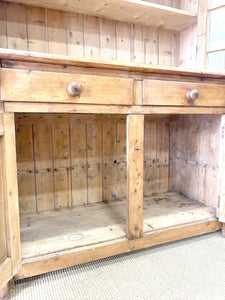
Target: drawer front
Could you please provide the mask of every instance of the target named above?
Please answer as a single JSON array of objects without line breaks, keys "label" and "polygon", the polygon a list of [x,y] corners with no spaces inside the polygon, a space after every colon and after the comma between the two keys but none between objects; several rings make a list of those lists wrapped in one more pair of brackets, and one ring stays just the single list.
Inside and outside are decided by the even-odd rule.
[{"label": "drawer front", "polygon": [[[110,77],[90,75],[86,75],[62,73],[35,71],[24,70],[2,69],[1,72],[1,84],[2,86],[1,97],[3,101],[16,101],[55,102],[98,104],[130,105],[133,103],[133,79]],[[79,95],[73,96],[69,95],[67,89],[71,82],[77,82],[81,87],[81,91]]]},{"label": "drawer front", "polygon": [[[184,82],[178,82],[158,80],[144,80],[144,96],[143,105],[155,105],[192,106],[225,106],[225,85],[217,84],[196,83]],[[197,90],[199,94],[198,98],[194,101],[190,101],[186,96],[188,92],[193,90]]]}]

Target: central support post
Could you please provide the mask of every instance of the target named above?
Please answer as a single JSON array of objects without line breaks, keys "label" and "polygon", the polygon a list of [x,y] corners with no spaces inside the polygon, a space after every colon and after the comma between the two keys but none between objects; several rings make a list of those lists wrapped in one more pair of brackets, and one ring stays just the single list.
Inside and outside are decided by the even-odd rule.
[{"label": "central support post", "polygon": [[127,118],[127,176],[127,235],[128,239],[135,239],[143,237],[143,177],[144,155],[144,115],[128,115]]}]

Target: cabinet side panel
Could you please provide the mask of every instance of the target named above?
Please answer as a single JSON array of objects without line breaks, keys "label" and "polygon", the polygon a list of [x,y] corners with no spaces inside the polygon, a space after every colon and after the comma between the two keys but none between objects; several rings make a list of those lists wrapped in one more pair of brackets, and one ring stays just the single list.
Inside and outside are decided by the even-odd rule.
[{"label": "cabinet side panel", "polygon": [[4,196],[3,176],[2,169],[3,171],[2,150],[2,145],[3,139],[4,138],[0,137],[0,264],[5,260],[7,256],[6,239],[5,217]]},{"label": "cabinet side panel", "polygon": [[199,201],[216,209],[218,207],[219,185],[219,159],[220,137],[221,115],[200,115],[188,116],[178,116],[177,125],[172,127],[173,131],[171,136],[172,150],[176,147],[176,151],[170,155],[172,161],[170,175],[174,178],[171,181],[170,188],[194,200]]}]

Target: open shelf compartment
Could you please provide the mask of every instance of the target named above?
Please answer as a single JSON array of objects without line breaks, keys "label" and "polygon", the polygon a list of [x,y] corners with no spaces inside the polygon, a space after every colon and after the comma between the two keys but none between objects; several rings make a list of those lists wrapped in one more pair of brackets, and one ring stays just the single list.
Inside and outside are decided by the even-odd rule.
[{"label": "open shelf compartment", "polygon": [[[62,255],[103,246],[127,240],[127,148],[126,116],[116,115],[41,114],[16,114],[16,133],[18,178],[20,209],[22,256],[23,263],[28,263]],[[146,237],[161,231],[192,224],[212,222],[217,220],[218,193],[218,171],[219,153],[218,146],[221,116],[217,115],[199,115],[173,116],[162,115],[158,116],[146,116],[144,123],[143,222],[143,236]]]},{"label": "open shelf compartment", "polygon": [[67,0],[61,1],[49,0],[45,1],[29,0],[12,0],[10,2],[26,4],[31,6],[35,6],[66,11],[95,16],[121,21],[141,24],[158,27],[161,26],[166,29],[178,31],[182,30],[187,27],[196,23],[197,21],[197,14],[178,9],[152,3],[140,0],[107,0],[103,1],[99,0],[82,0],[82,4],[77,0]]}]

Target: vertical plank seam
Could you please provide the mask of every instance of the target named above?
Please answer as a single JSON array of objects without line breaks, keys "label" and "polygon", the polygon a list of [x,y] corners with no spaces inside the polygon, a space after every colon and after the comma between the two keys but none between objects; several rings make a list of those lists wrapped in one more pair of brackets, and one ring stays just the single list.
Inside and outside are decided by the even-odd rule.
[{"label": "vertical plank seam", "polygon": [[117,37],[117,24],[118,26],[117,21],[115,21],[115,51],[116,49],[115,57],[117,62],[118,58],[118,52]]},{"label": "vertical plank seam", "polygon": [[146,59],[147,55],[146,51],[147,53],[147,26],[144,26],[144,62],[146,65]]},{"label": "vertical plank seam", "polygon": [[157,45],[157,52],[156,50],[157,54],[157,65],[159,65],[159,58],[160,54],[159,56],[160,52],[160,35],[159,30],[160,32],[159,27],[157,27],[157,42],[158,40]]},{"label": "vertical plank seam", "polygon": [[173,60],[173,54],[174,50],[173,47],[174,45],[173,32],[174,31],[170,30],[170,42],[171,40],[170,45],[171,48],[169,49],[171,50],[170,53],[170,66],[172,66]]},{"label": "vertical plank seam", "polygon": [[[2,173],[2,183],[1,181],[2,189],[2,201],[4,217],[5,231],[5,236],[6,254],[7,258],[9,255],[8,250],[10,246],[9,247],[8,237],[7,239],[8,233],[7,233],[8,231],[6,217],[6,210],[5,206],[6,206],[5,196],[4,189],[5,189],[4,184],[4,174],[3,167],[4,163],[3,159],[4,151],[4,136],[1,136],[0,139],[0,146],[1,164],[1,170],[0,170]],[[13,274],[13,269],[12,272]]]},{"label": "vertical plank seam", "polygon": [[[47,53],[49,53],[49,42],[48,27],[48,10],[49,9],[45,8],[45,17],[46,31],[46,37],[47,49]],[[51,126],[52,128],[52,125]]]},{"label": "vertical plank seam", "polygon": [[89,184],[88,177],[88,171],[89,167],[88,160],[88,140],[87,136],[88,132],[88,126],[86,122],[85,126],[86,138],[86,170],[87,186],[87,201],[86,205],[87,204],[89,203],[88,184]]},{"label": "vertical plank seam", "polygon": [[199,124],[198,137],[198,147],[197,162],[197,176],[196,191],[196,197],[199,201],[199,177],[200,161],[200,135],[201,129],[200,131],[201,125],[201,116],[198,116],[199,120]]},{"label": "vertical plank seam", "polygon": [[158,154],[157,156],[158,152],[158,124],[156,121],[156,184],[155,191],[158,192],[158,188],[159,184],[158,179]]},{"label": "vertical plank seam", "polygon": [[101,203],[104,199],[104,169],[103,162],[104,164],[103,154],[104,156],[103,151],[103,125],[104,124],[100,123],[101,133],[101,151],[102,153],[101,166],[102,182],[102,196]]},{"label": "vertical plank seam", "polygon": [[102,17],[99,17],[99,52],[100,60],[102,57],[102,53],[101,48],[102,42],[101,44],[102,30]]},{"label": "vertical plank seam", "polygon": [[130,25],[130,62],[133,62],[134,60],[134,25],[132,22]]},{"label": "vertical plank seam", "polygon": [[72,207],[73,206],[72,193],[72,158],[71,149],[72,145],[71,140],[71,124],[70,121],[68,125],[69,127],[69,150],[70,154],[69,152],[70,164],[70,168],[69,172],[70,176],[70,192],[69,203],[69,207]]},{"label": "vertical plank seam", "polygon": [[34,160],[33,162],[34,172],[34,185],[35,195],[35,199],[36,203],[35,204],[36,208],[36,212],[38,212],[37,197],[37,184],[36,179],[37,181],[36,176],[36,157],[35,153],[34,140],[34,126],[33,122],[31,126],[32,132],[31,130],[32,136],[32,148]]},{"label": "vertical plank seam", "polygon": [[54,197],[53,199],[54,209],[56,209],[55,200],[56,196],[55,189],[55,173],[54,158],[54,149],[53,145],[54,141],[53,136],[53,124],[52,122],[50,123],[51,127],[50,125],[51,131],[51,142],[52,148],[51,146],[52,154],[52,160],[53,176],[53,197]]},{"label": "vertical plank seam", "polygon": [[117,196],[117,198],[121,198],[117,195],[119,195],[118,190],[118,144],[117,146],[118,142],[118,126],[119,122],[117,122],[115,126],[116,130],[115,131],[116,141],[116,145],[115,149],[116,153],[115,152],[116,162],[116,175],[115,173],[116,180],[115,191],[116,189],[115,193]]},{"label": "vertical plank seam", "polygon": [[5,25],[6,39],[6,47],[8,50],[8,37],[7,22],[7,2],[4,6],[5,20]]},{"label": "vertical plank seam", "polygon": [[98,25],[99,29],[98,27],[99,39],[99,53],[98,57],[101,58],[101,35],[99,34],[101,34],[100,30],[101,32],[100,28],[101,18],[99,17],[97,17],[99,22],[98,21]]},{"label": "vertical plank seam", "polygon": [[115,39],[114,48],[115,46],[114,52],[114,56],[113,60],[116,60],[116,51],[117,53],[116,48],[117,50],[116,45],[117,41],[116,40],[116,22],[114,19],[114,33]]},{"label": "vertical plank seam", "polygon": [[26,28],[27,42],[27,51],[29,51],[29,43],[28,28],[28,12],[27,14],[28,10],[28,6],[26,4],[25,9],[25,16]]},{"label": "vertical plank seam", "polygon": [[[85,27],[85,18],[83,13],[82,15],[82,21],[83,25],[82,23],[83,27],[83,57],[85,57],[85,34],[84,33],[85,29],[84,25]],[[86,132],[87,134],[87,131]]]},{"label": "vertical plank seam", "polygon": [[64,23],[65,31],[65,35],[66,49],[66,54],[68,57],[68,43],[67,28],[67,12],[66,11],[64,12],[65,16],[65,25]]}]

